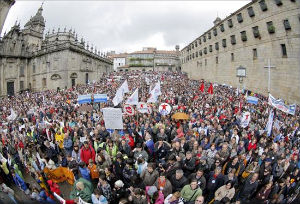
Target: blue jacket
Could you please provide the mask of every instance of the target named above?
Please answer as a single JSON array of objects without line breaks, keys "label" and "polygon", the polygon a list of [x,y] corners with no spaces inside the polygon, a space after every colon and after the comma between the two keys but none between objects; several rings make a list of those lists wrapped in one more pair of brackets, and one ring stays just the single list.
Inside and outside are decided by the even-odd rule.
[{"label": "blue jacket", "polygon": [[91,181],[90,174],[90,172],[88,168],[83,168],[79,167],[80,172],[82,177],[87,180],[90,181]]},{"label": "blue jacket", "polygon": [[20,187],[20,189],[21,187],[23,191],[26,191],[28,188],[26,184],[22,178],[16,173],[15,172],[15,177],[14,175],[13,179],[16,185]]}]

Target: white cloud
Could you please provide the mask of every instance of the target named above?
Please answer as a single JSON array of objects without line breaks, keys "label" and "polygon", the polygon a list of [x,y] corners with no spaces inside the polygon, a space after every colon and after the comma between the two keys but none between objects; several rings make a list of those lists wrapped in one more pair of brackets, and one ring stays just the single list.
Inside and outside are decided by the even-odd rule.
[{"label": "white cloud", "polygon": [[[224,18],[232,13],[250,1],[45,1],[43,8],[44,8],[43,15],[46,20],[46,30],[61,27],[74,28],[81,39],[82,35],[85,40],[95,45],[99,51],[105,51],[114,50],[117,52],[128,52],[141,49],[147,46],[156,47],[159,49],[173,49],[178,44],[181,48],[213,26],[213,21],[217,16]],[[22,27],[36,12],[43,1],[17,1],[9,13],[3,31],[8,30],[14,25],[16,19],[21,20]]]}]

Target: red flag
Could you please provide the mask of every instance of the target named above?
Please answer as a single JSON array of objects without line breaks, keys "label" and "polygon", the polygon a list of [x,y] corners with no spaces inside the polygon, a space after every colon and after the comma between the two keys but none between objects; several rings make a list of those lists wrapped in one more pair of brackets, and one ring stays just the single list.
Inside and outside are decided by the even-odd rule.
[{"label": "red flag", "polygon": [[200,87],[199,89],[203,94],[204,90],[204,82],[202,82]]},{"label": "red flag", "polygon": [[213,87],[211,82],[209,89],[208,88],[208,92],[209,94],[213,94]]}]

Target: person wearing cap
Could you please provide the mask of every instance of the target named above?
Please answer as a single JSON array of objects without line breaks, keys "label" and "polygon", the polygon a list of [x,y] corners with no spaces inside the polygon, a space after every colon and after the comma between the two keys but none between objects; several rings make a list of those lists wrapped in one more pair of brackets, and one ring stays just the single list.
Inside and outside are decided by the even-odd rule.
[{"label": "person wearing cap", "polygon": [[164,196],[162,192],[158,190],[156,186],[146,186],[146,196],[148,203],[153,204],[163,204],[164,202]]},{"label": "person wearing cap", "polygon": [[122,198],[126,198],[128,197],[130,193],[128,189],[126,188],[125,187],[125,186],[122,180],[117,180],[114,185],[114,188],[112,194],[113,201],[116,203],[120,203],[119,202]]}]

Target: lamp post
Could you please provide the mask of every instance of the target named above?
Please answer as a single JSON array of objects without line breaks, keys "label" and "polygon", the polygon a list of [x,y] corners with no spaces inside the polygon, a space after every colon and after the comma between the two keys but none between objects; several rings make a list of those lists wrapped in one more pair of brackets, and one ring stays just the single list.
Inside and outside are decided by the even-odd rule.
[{"label": "lamp post", "polygon": [[246,68],[240,65],[237,69],[237,71],[236,75],[239,79],[239,82],[242,86],[243,80],[246,76]]}]

